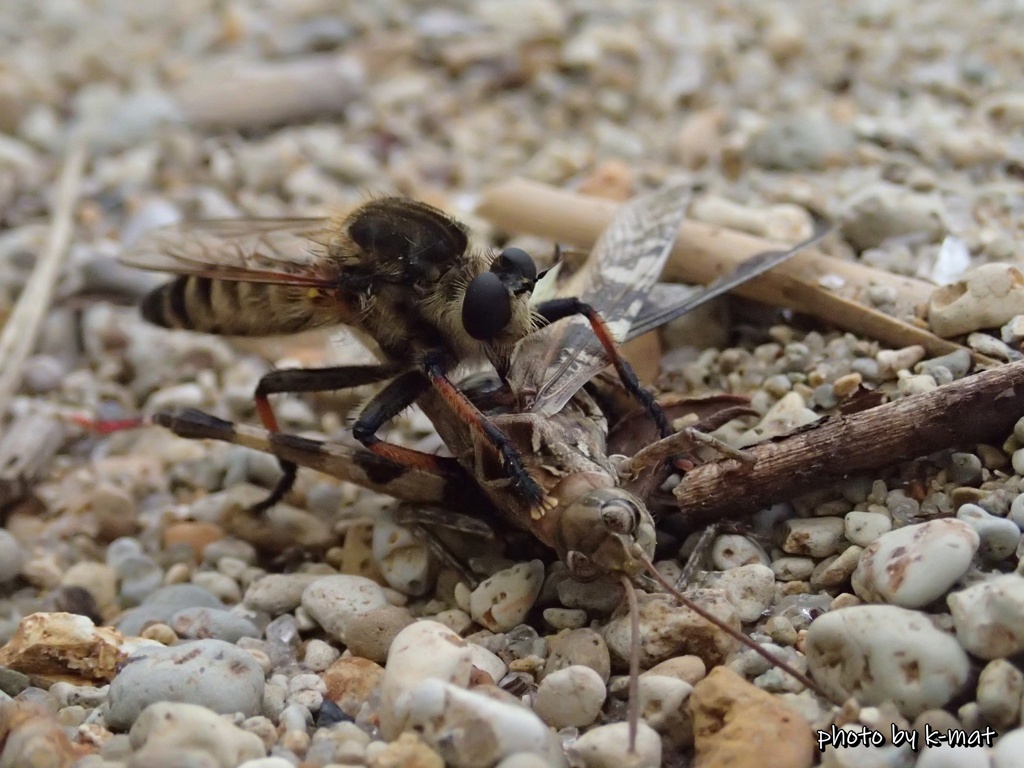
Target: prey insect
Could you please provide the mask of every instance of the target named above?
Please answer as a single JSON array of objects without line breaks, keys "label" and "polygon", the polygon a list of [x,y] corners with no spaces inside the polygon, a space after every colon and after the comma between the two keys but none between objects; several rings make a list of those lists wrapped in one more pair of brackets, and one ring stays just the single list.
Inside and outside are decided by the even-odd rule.
[{"label": "prey insect", "polygon": [[[194,411],[157,415],[157,421],[181,435],[223,440],[274,453],[285,460],[314,468],[408,500],[479,513],[479,505],[460,496],[459,476],[471,480],[504,519],[526,530],[552,549],[577,581],[591,581],[606,575],[619,579],[630,596],[634,579],[646,574],[661,584],[686,606],[812,689],[818,690],[806,675],[775,658],[737,629],[677,592],[654,568],[655,523],[645,503],[643,485],[624,489],[615,462],[607,454],[608,420],[584,385],[607,362],[582,334],[580,345],[565,347],[563,340],[574,331],[552,326],[529,335],[517,347],[506,381],[484,378],[462,383],[463,389],[522,454],[525,468],[555,504],[544,516],[533,515],[487,446],[438,392],[425,392],[419,402],[452,453],[443,474],[394,464],[389,471],[359,451],[332,444],[235,425]],[[609,269],[640,252],[655,281],[686,209],[684,194],[672,187],[624,207],[592,253],[584,276],[570,287],[606,316],[609,326],[626,338],[634,318],[645,324],[637,302],[645,297],[626,289]],[[686,301],[690,308],[792,255],[812,239],[787,252],[760,256],[720,283]],[[709,429],[749,411],[734,403],[712,408],[699,425]],[[674,306],[653,309],[658,318],[674,316]],[[630,713],[631,739],[635,739],[636,709]],[[631,681],[636,681],[637,654],[633,651]],[[671,455],[673,447],[655,455]],[[525,388],[516,392],[513,381]],[[631,706],[638,700],[633,690]]]},{"label": "prey insect", "polygon": [[[571,316],[583,317],[620,375],[624,388],[648,409],[663,435],[670,431],[663,414],[617,350],[612,333],[592,306],[576,297],[563,297],[530,305],[539,274],[531,257],[522,249],[508,248],[495,255],[472,246],[466,227],[433,206],[408,199],[389,197],[369,201],[340,219],[220,220],[156,230],[121,258],[134,267],[178,273],[178,278],[145,296],[141,306],[143,317],[158,325],[226,335],[246,336],[291,333],[341,323],[354,329],[378,351],[380,364],[272,371],[260,379],[255,394],[257,413],[266,429],[280,431],[268,396],[277,393],[334,390],[381,382],[390,382],[361,410],[352,427],[355,438],[376,455],[425,470],[437,469],[435,456],[382,441],[377,435],[380,428],[431,390],[500,458],[516,489],[539,515],[551,502],[528,472],[513,444],[451,383],[451,373],[463,363],[487,360],[505,381],[516,344],[537,328]],[[295,464],[284,462],[281,482],[257,508],[266,509],[284,497],[295,481]]]}]

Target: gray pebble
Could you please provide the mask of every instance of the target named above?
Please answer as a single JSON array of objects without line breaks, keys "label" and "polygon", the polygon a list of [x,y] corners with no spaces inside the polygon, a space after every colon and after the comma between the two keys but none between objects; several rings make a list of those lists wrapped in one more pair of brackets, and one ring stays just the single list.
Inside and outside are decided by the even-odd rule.
[{"label": "gray pebble", "polygon": [[243,637],[259,637],[261,632],[252,622],[227,610],[207,607],[191,607],[179,611],[172,616],[170,625],[180,638],[197,639],[213,638],[232,643]]},{"label": "gray pebble", "polygon": [[1011,505],[1008,517],[1011,520],[1017,525],[1019,529],[1024,530],[1024,492],[1015,497]]},{"label": "gray pebble", "polygon": [[251,583],[245,593],[243,600],[244,604],[256,610],[260,610],[274,616],[293,611],[301,604],[303,591],[315,580],[323,576],[319,574],[292,573],[290,574],[269,574]]},{"label": "gray pebble", "polygon": [[949,476],[951,481],[960,485],[976,485],[982,480],[982,463],[979,457],[970,453],[958,452],[952,454],[950,458]]},{"label": "gray pebble", "polygon": [[125,605],[139,605],[163,584],[164,574],[163,570],[157,562],[147,555],[128,555],[117,559],[114,568],[120,581],[120,596]]},{"label": "gray pebble", "polygon": [[848,203],[848,208],[842,228],[845,236],[854,246],[862,250],[879,246],[888,239],[913,235],[921,236],[933,241],[939,238],[945,231],[942,200],[938,195],[921,193],[887,182],[880,181],[863,187]]},{"label": "gray pebble", "polygon": [[1013,555],[1021,538],[1021,531],[1013,521],[991,515],[981,507],[975,504],[964,504],[958,509],[956,517],[971,526],[977,533],[980,540],[979,552],[983,558],[992,562],[998,562]]},{"label": "gray pebble", "polygon": [[248,565],[254,564],[257,559],[257,551],[251,544],[241,539],[228,537],[208,543],[203,551],[203,562],[212,565],[216,566],[222,558],[230,557],[241,561]]},{"label": "gray pebble", "polygon": [[25,562],[24,549],[14,536],[5,529],[0,528],[0,584],[11,581],[20,575]]},{"label": "gray pebble", "polygon": [[954,352],[922,361],[915,366],[915,372],[921,374],[935,375],[934,371],[939,368],[943,368],[949,372],[954,380],[962,378],[967,375],[971,367],[972,360],[969,352],[963,348]]},{"label": "gray pebble", "polygon": [[30,678],[26,675],[15,670],[4,667],[0,667],[0,692],[12,697],[17,695],[30,686]]},{"label": "gray pebble", "polygon": [[819,169],[836,162],[849,155],[854,147],[854,138],[849,128],[835,122],[824,115],[808,114],[787,114],[773,121],[760,133],[753,138],[746,150],[748,160],[765,168],[787,170]]},{"label": "gray pebble", "polygon": [[257,661],[247,652],[221,640],[200,640],[169,647],[160,646],[146,647],[131,654],[122,664],[120,671],[110,684],[106,722],[113,729],[128,729],[148,704],[163,701],[172,701],[196,704],[222,714],[241,713],[247,717],[260,713],[264,691],[264,676]]},{"label": "gray pebble", "polygon": [[581,609],[585,610],[592,614],[609,614],[618,607],[623,598],[622,589],[618,582],[605,578],[600,578],[586,584],[570,579],[560,582],[557,587],[558,598],[563,607]]},{"label": "gray pebble", "polygon": [[207,590],[193,584],[175,584],[162,587],[152,592],[138,607],[123,613],[117,624],[118,630],[127,635],[138,635],[147,623],[152,622],[169,623],[174,615],[181,610],[195,607],[224,608],[223,602]]}]

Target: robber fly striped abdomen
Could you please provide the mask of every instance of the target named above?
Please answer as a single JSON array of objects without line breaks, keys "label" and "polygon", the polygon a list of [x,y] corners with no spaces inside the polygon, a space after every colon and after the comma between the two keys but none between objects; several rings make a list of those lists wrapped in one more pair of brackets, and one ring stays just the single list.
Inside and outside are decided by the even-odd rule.
[{"label": "robber fly striped abdomen", "polygon": [[[296,332],[336,324],[348,325],[370,340],[382,360],[378,365],[273,371],[260,380],[255,393],[257,411],[265,428],[280,431],[268,397],[274,393],[324,391],[386,381],[390,382],[362,411],[353,425],[353,434],[366,448],[380,456],[423,469],[436,467],[435,457],[381,441],[375,434],[381,427],[432,388],[489,445],[524,498],[537,511],[549,502],[522,466],[522,460],[508,440],[453,385],[448,375],[462,363],[488,359],[504,380],[516,344],[541,324],[582,312],[617,363],[627,388],[646,404],[663,429],[667,429],[659,410],[618,356],[599,317],[585,305],[543,304],[531,308],[530,299],[539,274],[533,261],[523,250],[511,247],[495,255],[472,247],[466,227],[433,206],[403,198],[389,197],[370,201],[339,219],[225,220],[170,227],[153,232],[122,258],[133,266],[179,273],[181,277],[155,290],[141,302],[144,317],[161,326],[232,335],[265,335]],[[295,465],[285,462],[283,479],[259,508],[266,508],[280,500],[294,482]]]}]

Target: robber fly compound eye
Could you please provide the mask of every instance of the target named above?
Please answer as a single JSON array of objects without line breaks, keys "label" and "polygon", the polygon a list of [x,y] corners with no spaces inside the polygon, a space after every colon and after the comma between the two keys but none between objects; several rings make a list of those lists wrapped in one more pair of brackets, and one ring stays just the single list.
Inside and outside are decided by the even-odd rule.
[{"label": "robber fly compound eye", "polygon": [[467,333],[477,341],[490,341],[499,336],[513,319],[512,297],[530,293],[536,284],[537,270],[532,258],[526,251],[515,247],[504,249],[492,262],[490,270],[475,277],[468,285],[463,302],[462,313],[462,324]]},{"label": "robber fly compound eye", "polygon": [[509,323],[512,316],[511,298],[507,287],[496,272],[484,272],[472,280],[466,290],[462,308],[462,324],[467,333],[473,338],[480,341],[485,341],[495,338]]},{"label": "robber fly compound eye", "polygon": [[532,283],[537,280],[537,270],[536,265],[532,258],[525,250],[510,246],[502,251],[492,267],[492,271],[517,274],[527,282]]},{"label": "robber fly compound eye", "polygon": [[639,510],[629,501],[622,499],[616,499],[604,503],[601,508],[602,519],[608,529],[615,533],[622,534],[630,534],[636,529],[640,515]]}]

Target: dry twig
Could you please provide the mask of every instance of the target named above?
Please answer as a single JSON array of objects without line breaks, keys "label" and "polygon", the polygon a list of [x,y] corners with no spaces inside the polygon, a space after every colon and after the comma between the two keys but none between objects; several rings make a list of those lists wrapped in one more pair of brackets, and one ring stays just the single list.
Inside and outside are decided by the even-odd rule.
[{"label": "dry twig", "polygon": [[318,55],[282,62],[210,67],[202,67],[176,88],[173,94],[187,124],[239,129],[286,123],[309,118],[340,114],[363,89],[364,74],[361,62],[352,56]]},{"label": "dry twig", "polygon": [[[884,284],[896,288],[901,303],[914,307],[927,301],[934,287],[926,282],[881,271],[856,262],[834,258],[810,248],[767,273],[736,289],[737,294],[819,317],[830,324],[899,348],[919,343],[932,355],[946,354],[962,347],[911,323],[892,317],[822,287],[822,278],[835,276],[844,282],[843,291],[857,298],[871,284]],[[478,206],[478,213],[504,230],[533,234],[581,248],[590,248],[611,219],[618,205],[613,202],[577,194],[522,179],[513,179],[486,189]],[[760,252],[785,246],[748,234],[688,219],[682,224],[674,251],[665,269],[665,279],[704,285],[734,269],[740,262]],[[994,363],[990,359],[971,353],[977,362]]]},{"label": "dry twig", "polygon": [[846,416],[830,417],[798,433],[747,448],[757,459],[751,468],[730,460],[703,465],[689,472],[674,492],[683,511],[695,525],[724,517],[751,513],[776,502],[862,474],[872,472],[945,449],[970,448],[979,443],[1001,442],[1024,413],[1024,360],[988,370],[923,393]]},{"label": "dry twig", "polygon": [[85,152],[83,140],[79,137],[71,142],[58,182],[51,227],[47,242],[23,291],[0,336],[0,417],[6,412],[11,397],[21,381],[23,364],[35,344],[41,324],[51,304],[56,283],[61,273],[72,234],[73,216],[85,165]]}]

